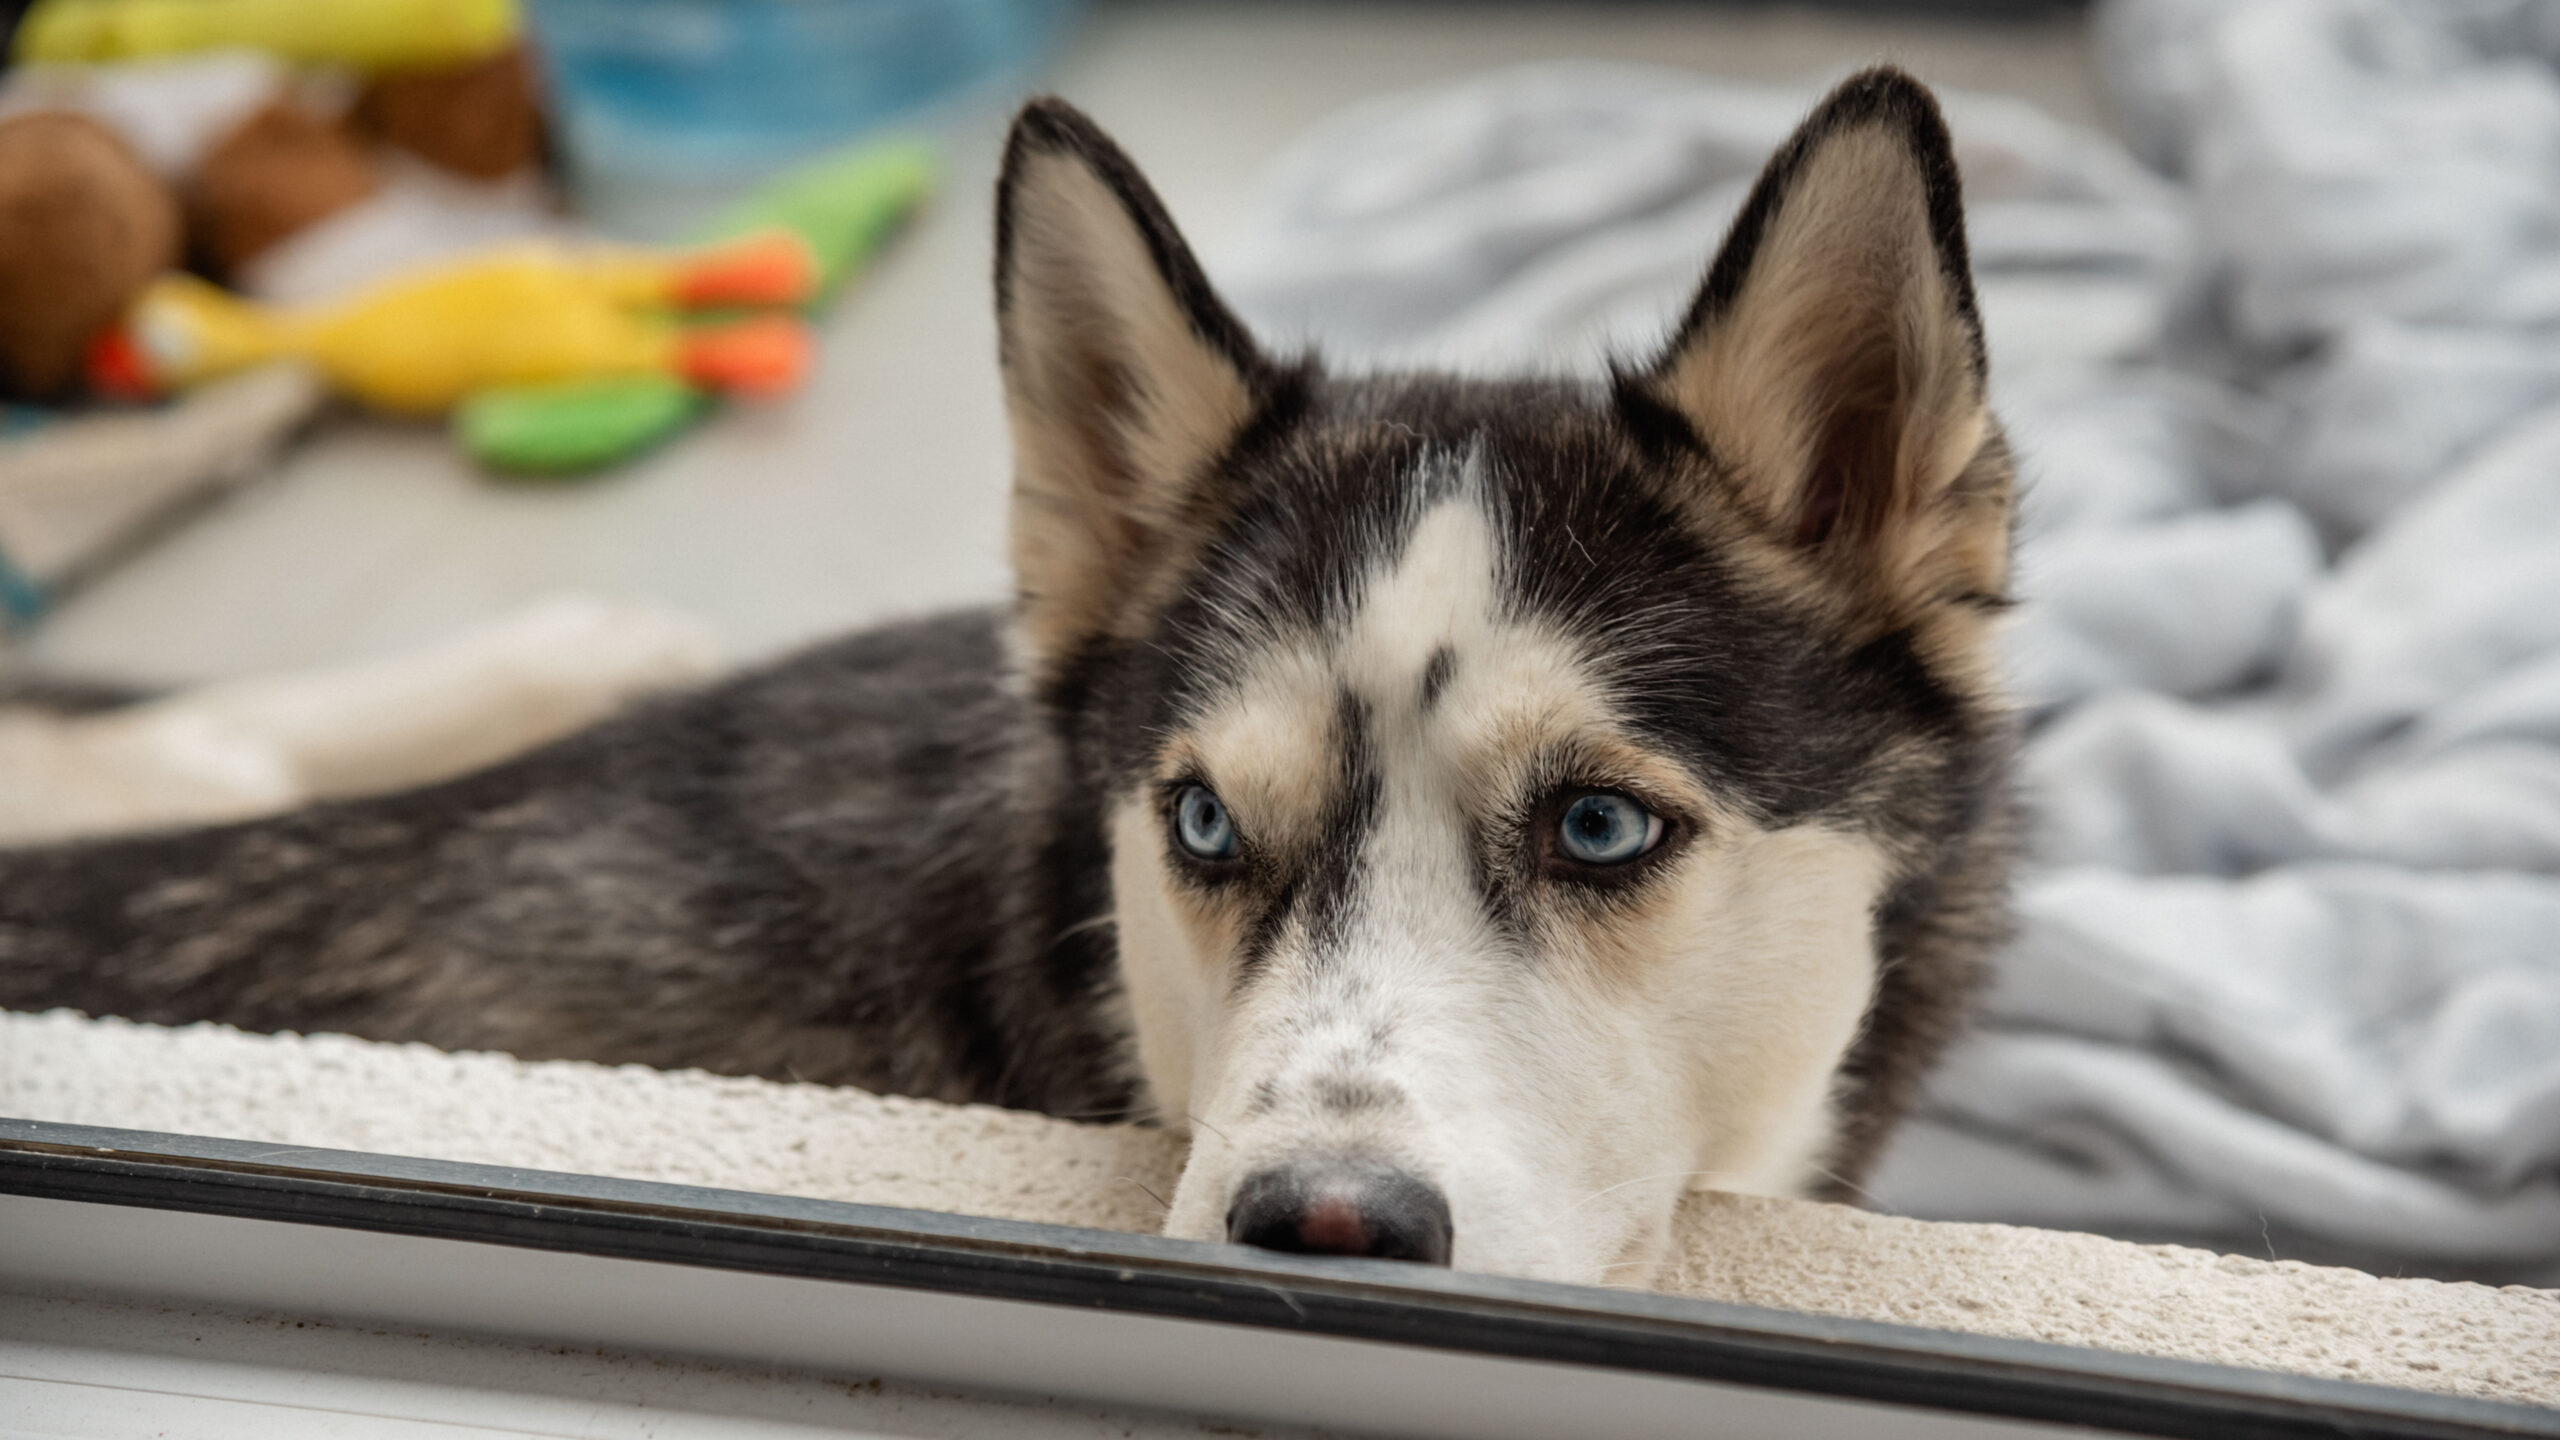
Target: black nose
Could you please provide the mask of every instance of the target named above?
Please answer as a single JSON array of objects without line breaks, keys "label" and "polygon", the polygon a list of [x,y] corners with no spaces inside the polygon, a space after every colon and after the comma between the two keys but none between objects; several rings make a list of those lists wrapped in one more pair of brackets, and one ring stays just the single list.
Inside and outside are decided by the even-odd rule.
[{"label": "black nose", "polygon": [[1447,1198],[1429,1182],[1381,1161],[1339,1157],[1310,1158],[1250,1175],[1239,1185],[1226,1220],[1230,1241],[1286,1252],[1372,1257],[1449,1265],[1454,1232]]}]

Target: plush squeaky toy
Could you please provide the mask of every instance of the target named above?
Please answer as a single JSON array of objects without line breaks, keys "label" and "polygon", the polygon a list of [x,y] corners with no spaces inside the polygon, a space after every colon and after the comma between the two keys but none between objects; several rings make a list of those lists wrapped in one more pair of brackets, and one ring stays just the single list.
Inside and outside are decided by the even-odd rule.
[{"label": "plush squeaky toy", "polygon": [[120,137],[94,119],[72,113],[41,111],[0,119],[0,396],[51,400],[79,379],[84,349],[146,283],[178,256],[180,227],[177,201]]},{"label": "plush squeaky toy", "polygon": [[[655,375],[578,380],[564,384],[493,388],[458,406],[451,425],[458,446],[489,470],[515,476],[564,476],[585,473],[626,460],[683,430],[709,410],[710,396],[676,376]],[[932,191],[939,171],[934,148],[919,139],[892,138],[863,142],[799,166],[769,182],[705,228],[706,243],[778,228],[801,236],[817,259],[819,278],[811,304],[822,301],[856,274]]]},{"label": "plush squeaky toy", "polygon": [[718,393],[771,394],[796,386],[809,366],[812,344],[805,322],[790,313],[690,324],[681,313],[799,306],[815,291],[820,269],[806,242],[787,231],[770,231],[696,251],[670,253],[515,244],[385,281],[333,305],[287,308],[258,305],[187,275],[157,279],[90,352],[90,383],[106,393],[156,395],[279,358],[309,363],[341,394],[395,415],[432,416],[485,389],[611,378],[672,377]]},{"label": "plush squeaky toy", "polygon": [[232,48],[260,49],[296,63],[344,65],[367,71],[425,69],[470,63],[506,48],[521,30],[515,0],[39,0],[26,11],[11,49],[17,63],[97,63]]}]

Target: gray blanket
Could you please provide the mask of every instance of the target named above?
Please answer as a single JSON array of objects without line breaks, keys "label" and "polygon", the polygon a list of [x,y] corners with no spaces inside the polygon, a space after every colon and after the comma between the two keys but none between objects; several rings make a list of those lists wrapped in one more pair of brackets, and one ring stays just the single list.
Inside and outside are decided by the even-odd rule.
[{"label": "gray blanket", "polygon": [[[2560,4],[2550,0],[2124,0],[2099,11],[2102,68],[2138,152],[1999,98],[1951,95],[1999,406],[2029,474],[2010,665],[2033,725],[2024,773],[2037,824],[2022,920],[1984,1014],[1871,1182],[1878,1205],[1930,1217],[2023,1220],[2408,1271],[2560,1283],[2560,75]],[[1663,71],[1571,64],[1516,70],[1360,107],[1307,137],[1274,167],[1260,221],[1216,267],[1255,323],[1358,361],[1584,371],[1657,342],[1758,166],[1820,89],[1759,89]]]}]

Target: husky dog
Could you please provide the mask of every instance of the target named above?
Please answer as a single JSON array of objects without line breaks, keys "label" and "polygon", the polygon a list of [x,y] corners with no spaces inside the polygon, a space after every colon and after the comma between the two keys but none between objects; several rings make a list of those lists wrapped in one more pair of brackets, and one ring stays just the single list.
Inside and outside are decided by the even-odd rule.
[{"label": "husky dog", "polygon": [[768,1076],[1091,1117],[1152,1116],[1195,1136],[1168,1232],[1583,1281],[1642,1281],[1690,1184],[1790,1195],[1849,1193],[1963,1004],[2003,919],[2012,736],[1989,648],[2007,577],[2013,468],[1991,417],[1950,141],[1929,92],[1889,68],[1841,85],[1770,162],[1664,350],[1604,382],[1335,375],[1261,348],[1215,294],[1139,171],[1083,114],[1046,99],[1019,114],[998,183],[996,296],[1015,454],[1014,605],[875,629],[443,785],[228,827],[0,855],[0,1004]]}]

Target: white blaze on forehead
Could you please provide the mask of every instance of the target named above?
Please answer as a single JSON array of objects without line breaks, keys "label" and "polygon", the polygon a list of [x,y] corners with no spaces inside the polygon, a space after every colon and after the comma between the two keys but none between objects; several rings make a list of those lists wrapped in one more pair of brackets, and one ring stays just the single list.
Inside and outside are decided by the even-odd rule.
[{"label": "white blaze on forehead", "polygon": [[1366,707],[1372,748],[1390,813],[1428,786],[1454,804],[1462,795],[1481,807],[1517,803],[1529,769],[1554,745],[1616,734],[1618,715],[1582,647],[1552,625],[1515,607],[1508,592],[1498,525],[1479,486],[1469,483],[1425,508],[1394,558],[1374,570],[1335,653],[1335,671]]},{"label": "white blaze on forehead", "polygon": [[[1464,729],[1469,712],[1449,704],[1453,686],[1480,678],[1500,643],[1499,552],[1492,521],[1472,484],[1424,509],[1396,557],[1373,573],[1336,649],[1336,672],[1366,714],[1364,762],[1374,769],[1377,802],[1353,880],[1345,969],[1358,971],[1373,998],[1367,1006],[1344,1006],[1346,1023],[1396,1025],[1410,1008],[1444,1011],[1466,1004],[1451,993],[1482,985],[1506,948],[1486,914],[1475,879],[1474,832],[1467,813],[1471,745]],[[1447,670],[1437,695],[1426,695],[1435,661]]]},{"label": "white blaze on forehead", "polygon": [[[1375,917],[1393,917],[1405,940],[1438,951],[1432,963],[1443,968],[1494,948],[1475,884],[1465,801],[1485,748],[1495,718],[1484,701],[1513,698],[1483,693],[1494,672],[1514,669],[1508,658],[1519,642],[1502,617],[1499,544],[1478,487],[1469,485],[1425,508],[1396,558],[1374,572],[1338,648],[1336,664],[1344,684],[1362,701],[1368,721],[1368,761],[1377,769],[1378,805],[1355,890],[1360,907]],[[1437,685],[1429,678],[1436,663],[1445,670]]]},{"label": "white blaze on forehead", "polygon": [[1498,598],[1498,550],[1493,523],[1473,487],[1432,504],[1416,521],[1406,544],[1393,562],[1372,576],[1340,652],[1344,680],[1382,717],[1418,709],[1423,675],[1439,650],[1480,649],[1493,627]]}]

